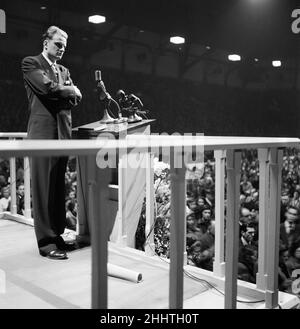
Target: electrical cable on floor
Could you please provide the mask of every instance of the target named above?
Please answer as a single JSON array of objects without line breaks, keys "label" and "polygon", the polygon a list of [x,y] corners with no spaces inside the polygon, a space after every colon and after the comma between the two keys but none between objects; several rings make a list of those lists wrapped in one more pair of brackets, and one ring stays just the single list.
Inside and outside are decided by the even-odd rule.
[{"label": "electrical cable on floor", "polygon": [[[204,279],[202,279],[192,274],[184,269],[183,268],[183,273],[188,277],[200,283],[208,285],[210,288],[215,290],[222,295],[225,296],[225,293],[216,287],[208,281]],[[237,299],[237,302],[242,303],[249,304],[254,303],[258,303],[265,302],[265,299],[252,301],[246,301]],[[150,243],[149,245],[150,249],[154,252],[156,256],[157,256],[163,261],[169,264],[169,261],[167,261],[162,257],[156,253],[156,252],[152,247]],[[150,232],[145,242],[146,243],[148,242],[151,231]],[[278,303],[279,308],[281,308],[279,304]],[[152,225],[153,227],[155,226],[153,225]],[[156,222],[155,220],[154,223]]]}]

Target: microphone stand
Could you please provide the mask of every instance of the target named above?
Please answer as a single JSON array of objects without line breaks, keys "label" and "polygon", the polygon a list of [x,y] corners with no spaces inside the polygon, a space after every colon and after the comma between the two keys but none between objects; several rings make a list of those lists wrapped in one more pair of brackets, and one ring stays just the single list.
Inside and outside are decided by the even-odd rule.
[{"label": "microphone stand", "polygon": [[139,122],[143,120],[142,117],[140,117],[137,113],[139,109],[137,107],[131,106],[127,108],[125,108],[121,109],[129,112],[128,122],[130,123]]},{"label": "microphone stand", "polygon": [[99,122],[99,123],[104,124],[115,123],[116,121],[117,120],[113,118],[109,115],[108,111],[109,105],[111,101],[107,98],[105,100],[105,106],[104,113],[102,118]]},{"label": "microphone stand", "polygon": [[[104,114],[102,118],[99,122],[100,123],[106,124],[111,123],[122,123],[127,122],[128,118],[124,117],[122,117],[122,113],[118,103],[110,96],[110,94],[105,92],[105,97],[102,101],[106,102],[103,104],[105,105]],[[118,118],[113,118],[109,115],[108,110],[110,107],[111,102],[113,102],[116,106],[118,110]],[[101,98],[100,96],[100,100],[101,102]]]}]

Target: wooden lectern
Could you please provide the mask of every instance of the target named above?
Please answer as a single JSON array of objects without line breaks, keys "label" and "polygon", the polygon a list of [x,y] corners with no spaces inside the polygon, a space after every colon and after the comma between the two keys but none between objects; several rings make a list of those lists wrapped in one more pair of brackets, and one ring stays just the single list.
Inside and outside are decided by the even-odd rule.
[{"label": "wooden lectern", "polygon": [[[107,218],[107,224],[109,240],[117,243],[123,246],[135,247],[135,233],[139,220],[145,195],[146,185],[146,165],[150,155],[147,153],[129,154],[121,155],[117,162],[117,167],[109,169],[111,176],[111,181],[109,185],[109,218]],[[95,156],[79,156],[77,159],[77,197],[78,205],[77,228],[77,241],[80,243],[90,243],[90,229],[91,211],[89,201],[89,186],[95,177],[97,177],[96,172],[98,169]],[[133,123],[124,123],[116,124],[114,123],[104,124],[97,122],[90,123],[73,129],[73,139],[93,139],[106,138],[124,139],[127,135],[136,134],[150,135],[150,126],[155,120],[151,119]],[[134,156],[134,161],[138,161],[138,168],[131,168],[129,164],[130,160]]]}]

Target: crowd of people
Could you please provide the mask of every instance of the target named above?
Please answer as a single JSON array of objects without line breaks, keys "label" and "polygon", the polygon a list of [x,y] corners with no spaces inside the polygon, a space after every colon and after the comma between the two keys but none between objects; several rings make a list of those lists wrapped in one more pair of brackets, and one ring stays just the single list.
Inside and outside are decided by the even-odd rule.
[{"label": "crowd of people", "polygon": [[[280,208],[280,249],[278,274],[279,272],[279,290],[293,293],[292,284],[296,269],[300,269],[300,152],[296,149],[286,149],[284,153],[282,175],[282,192]],[[214,200],[215,170],[212,156],[206,159],[204,173],[201,179],[188,180],[187,193],[187,251],[189,264],[209,270],[213,270],[214,252]],[[252,283],[256,283],[256,275],[258,268],[258,241],[259,233],[258,229],[259,211],[259,164],[255,150],[243,151],[242,158],[240,192],[239,243],[238,278]]]},{"label": "crowd of people", "polygon": [[[66,214],[67,228],[71,230],[76,230],[77,214],[77,197],[76,199],[77,191],[76,166],[76,158],[74,157],[69,159],[67,166],[67,169],[65,177],[66,194],[65,198]],[[11,182],[10,180],[9,161],[5,159],[0,159],[0,219],[4,217],[4,212],[11,211],[11,190],[10,186]],[[24,171],[23,164],[20,159],[16,159],[16,197],[17,214],[21,215],[25,215],[25,209],[24,194],[25,190],[24,185]],[[33,210],[31,206],[31,210],[32,218],[34,215]],[[26,171],[29,168],[25,168]]]},{"label": "crowd of people", "polygon": [[[11,202],[10,187],[11,181],[10,183],[9,160],[0,159],[0,218],[3,218],[5,212],[11,210]],[[17,163],[16,180],[16,198],[17,214],[24,215],[25,208],[24,205],[24,171],[18,159]]]}]

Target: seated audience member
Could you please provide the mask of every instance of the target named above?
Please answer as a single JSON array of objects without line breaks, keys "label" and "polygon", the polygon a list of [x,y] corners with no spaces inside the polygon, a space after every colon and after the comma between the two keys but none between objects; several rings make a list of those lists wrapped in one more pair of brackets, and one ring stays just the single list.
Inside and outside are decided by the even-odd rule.
[{"label": "seated audience member", "polygon": [[[240,267],[244,269],[246,266],[248,278],[247,282],[248,281],[254,283],[256,279],[257,265],[257,260],[258,252],[256,236],[257,234],[256,225],[253,223],[241,225],[240,230],[239,258]],[[245,272],[241,271],[243,272],[245,278]]]},{"label": "seated audience member", "polygon": [[187,222],[186,239],[187,249],[189,252],[189,249],[195,242],[199,240],[201,233],[200,229],[197,226],[197,221],[194,213],[190,213],[187,217]]},{"label": "seated audience member", "polygon": [[243,224],[240,227],[240,246],[257,245],[257,224],[253,222],[249,222],[251,223]]},{"label": "seated audience member", "polygon": [[297,191],[295,191],[292,198],[290,202],[290,206],[295,208],[300,209],[300,203],[299,192]]},{"label": "seated audience member", "polygon": [[240,210],[240,217],[241,215],[240,220],[240,224],[242,225],[246,225],[252,222],[252,214],[248,208],[242,207]]},{"label": "seated audience member", "polygon": [[73,200],[68,200],[66,204],[66,219],[67,223],[66,228],[76,231],[77,215],[77,205],[75,201]]},{"label": "seated audience member", "polygon": [[3,187],[7,186],[7,181],[4,175],[0,174],[0,189],[2,190]]},{"label": "seated audience member", "polygon": [[289,257],[289,250],[285,248],[281,249],[280,250],[279,255],[279,259],[278,278],[278,288],[280,291],[291,292],[291,287],[292,281],[286,263],[288,261]]},{"label": "seated audience member", "polygon": [[0,200],[0,218],[3,218],[3,212],[11,210],[10,209],[10,199],[11,201],[10,194],[10,187],[8,186],[2,188],[2,198]]},{"label": "seated audience member", "polygon": [[283,248],[290,248],[293,242],[297,240],[300,235],[299,218],[299,212],[297,208],[292,207],[288,207],[288,208],[285,214],[285,220],[280,226],[280,247]]},{"label": "seated audience member", "polygon": [[211,271],[213,270],[214,253],[215,249],[214,250],[215,234],[215,222],[211,221],[210,225],[208,227],[207,232],[200,236],[199,240],[196,242],[194,244],[191,248],[192,252],[192,262],[198,267]]},{"label": "seated audience member", "polygon": [[194,193],[190,193],[187,198],[187,206],[189,210],[189,213],[194,213],[196,219],[200,217],[200,212],[201,208],[198,204],[197,202],[197,198],[195,194]]},{"label": "seated audience member", "polygon": [[254,210],[258,210],[258,196],[259,198],[258,192],[254,189],[252,189],[249,195],[247,195],[243,203],[244,207],[250,210],[251,212],[254,208]]},{"label": "seated audience member", "polygon": [[253,187],[246,174],[243,174],[241,179],[240,190],[241,193],[247,195],[248,193],[249,195],[252,188],[253,190]]},{"label": "seated audience member", "polygon": [[22,184],[24,181],[24,169],[21,167],[20,166],[17,170],[16,174],[16,178],[17,184]]},{"label": "seated audience member", "polygon": [[281,197],[280,210],[280,221],[282,224],[285,220],[285,215],[289,205],[290,199],[288,194],[288,190],[285,189],[282,193]]},{"label": "seated audience member", "polygon": [[24,184],[20,184],[17,188],[16,199],[17,209],[17,213],[21,215],[24,215],[25,208],[24,203]]},{"label": "seated audience member", "polygon": [[206,233],[206,232],[208,228],[211,223],[212,217],[211,219],[212,212],[211,208],[208,206],[204,206],[202,209],[201,216],[198,221],[197,226],[200,230],[202,234]]},{"label": "seated audience member", "polygon": [[206,204],[207,206],[207,204],[204,198],[202,197],[198,197],[197,202],[198,207],[199,205],[199,212],[202,213],[202,211],[205,206]]},{"label": "seated audience member", "polygon": [[289,249],[290,258],[286,261],[286,266],[288,270],[290,276],[292,276],[293,271],[296,269],[300,269],[300,239],[296,240],[298,241],[294,241]]}]

